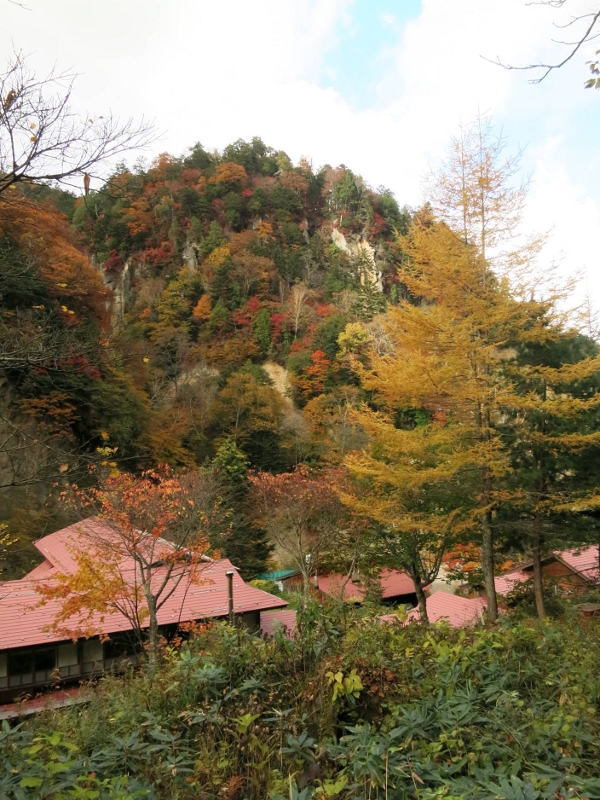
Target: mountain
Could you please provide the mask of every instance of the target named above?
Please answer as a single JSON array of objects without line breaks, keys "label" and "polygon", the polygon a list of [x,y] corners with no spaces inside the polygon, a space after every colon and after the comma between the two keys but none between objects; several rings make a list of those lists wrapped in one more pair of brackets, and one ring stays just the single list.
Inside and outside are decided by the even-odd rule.
[{"label": "mountain", "polygon": [[285,471],[298,462],[338,458],[359,436],[347,420],[347,410],[361,399],[355,377],[345,364],[342,341],[360,341],[364,325],[377,333],[377,316],[403,293],[396,274],[402,255],[395,236],[410,224],[410,211],[400,208],[390,190],[372,188],[346,166],[314,168],[306,158],[294,165],[288,156],[257,139],[236,142],[219,152],[208,152],[198,143],[179,159],[164,153],[148,166],[138,163],[132,170],[121,164],[99,190],[82,197],[38,185],[11,192],[0,208],[0,379],[3,388],[0,415],[0,486],[4,497],[22,504],[23,490],[42,504],[50,483],[77,476],[98,449],[123,469],[139,469],[159,463],[192,467],[212,458],[221,443],[231,437],[256,469]]}]

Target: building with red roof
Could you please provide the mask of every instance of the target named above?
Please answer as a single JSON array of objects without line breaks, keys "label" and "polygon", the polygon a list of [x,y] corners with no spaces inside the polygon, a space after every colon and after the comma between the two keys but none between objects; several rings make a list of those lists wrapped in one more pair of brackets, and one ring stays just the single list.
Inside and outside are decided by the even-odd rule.
[{"label": "building with red roof", "polygon": [[[486,607],[485,598],[465,598],[440,589],[426,599],[427,612],[430,623],[444,621],[454,627],[464,627],[482,620]],[[409,612],[404,624],[420,621],[420,612],[418,608],[414,608]],[[380,621],[389,623],[397,621],[399,617],[393,613],[379,617]]]},{"label": "building with red roof", "polygon": [[282,609],[284,610],[266,611],[261,612],[260,617],[260,627],[261,633],[265,636],[273,636],[280,630],[287,638],[292,638],[296,629],[297,617],[296,611],[292,609]]},{"label": "building with red roof", "polygon": [[[94,535],[110,537],[110,528],[98,519],[90,518],[45,537],[33,543],[45,560],[22,579],[0,584],[0,702],[7,702],[17,696],[36,692],[48,684],[65,684],[120,665],[126,657],[135,656],[136,645],[131,622],[117,610],[86,620],[86,632],[91,624],[90,637],[73,640],[65,633],[55,629],[55,621],[61,606],[58,600],[52,599],[41,604],[41,596],[37,590],[40,585],[51,583],[55,574],[76,571],[75,552],[84,539]],[[287,601],[246,584],[235,567],[228,559],[206,560],[199,574],[186,574],[158,612],[158,624],[166,634],[176,631],[181,624],[202,620],[227,618],[229,609],[229,600],[227,572],[233,571],[233,610],[238,619],[253,630],[259,630],[261,612],[284,608]],[[135,576],[135,566],[123,558],[122,574]],[[159,565],[155,579],[161,580]],[[171,546],[165,540],[165,553]],[[76,618],[72,627],[78,627]]]},{"label": "building with red roof", "polygon": [[[363,602],[367,589],[367,585],[364,579],[358,575],[351,578],[340,574],[330,574],[317,577],[318,590],[323,595],[339,600],[357,603]],[[417,601],[414,584],[409,575],[402,571],[385,568],[379,573],[378,580],[380,587],[382,600],[389,604],[405,604],[416,605]]]},{"label": "building with red roof", "polygon": [[[591,585],[597,585],[600,581],[599,558],[599,545],[595,545],[567,550],[557,551],[549,555],[542,560],[542,575],[555,579],[566,592],[573,593],[579,592]],[[506,595],[521,583],[525,582],[533,577],[533,561],[528,561],[499,576],[495,580],[496,592],[501,595]]]}]

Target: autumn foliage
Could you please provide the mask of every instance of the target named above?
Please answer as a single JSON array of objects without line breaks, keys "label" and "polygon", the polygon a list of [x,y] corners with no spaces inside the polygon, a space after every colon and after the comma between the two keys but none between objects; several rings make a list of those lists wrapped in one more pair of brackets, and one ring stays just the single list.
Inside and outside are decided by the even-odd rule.
[{"label": "autumn foliage", "polygon": [[72,638],[101,631],[110,614],[117,611],[124,615],[141,637],[147,632],[150,668],[156,663],[158,638],[157,613],[183,581],[187,584],[201,582],[209,548],[209,536],[217,518],[222,514],[219,498],[211,495],[204,476],[198,473],[175,474],[167,466],[137,475],[114,472],[89,489],[74,488],[65,498],[76,505],[82,515],[93,517],[104,525],[85,529],[81,540],[73,546],[71,555],[76,566],[75,570],[54,575],[51,581],[38,587],[43,601],[60,600],[60,609],[53,627]]}]

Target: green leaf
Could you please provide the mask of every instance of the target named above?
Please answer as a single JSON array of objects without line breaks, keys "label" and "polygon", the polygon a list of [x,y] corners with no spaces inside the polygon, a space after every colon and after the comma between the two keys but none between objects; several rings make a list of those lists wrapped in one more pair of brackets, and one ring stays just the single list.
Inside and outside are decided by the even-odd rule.
[{"label": "green leaf", "polygon": [[30,776],[32,777],[24,777],[20,782],[20,787],[25,788],[35,788],[41,786],[43,782],[43,778],[36,777]]}]

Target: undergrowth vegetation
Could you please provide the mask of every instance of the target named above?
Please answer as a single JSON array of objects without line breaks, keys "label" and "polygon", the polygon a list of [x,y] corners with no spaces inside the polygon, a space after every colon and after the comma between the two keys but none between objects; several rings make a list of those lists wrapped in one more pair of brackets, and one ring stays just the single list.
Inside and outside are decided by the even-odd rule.
[{"label": "undergrowth vegetation", "polygon": [[506,617],[500,627],[456,630],[443,626],[381,625],[363,618],[311,607],[305,612],[295,638],[266,640],[220,623],[207,627],[179,646],[165,648],[162,669],[153,680],[137,674],[105,678],[84,690],[89,701],[60,711],[47,711],[12,728],[5,722],[0,743],[4,767],[0,783],[0,799],[45,798],[191,800],[242,800],[327,798],[385,800],[412,798],[535,800],[539,798],[600,798],[599,756],[600,728],[600,623],[592,619],[516,623]]}]

